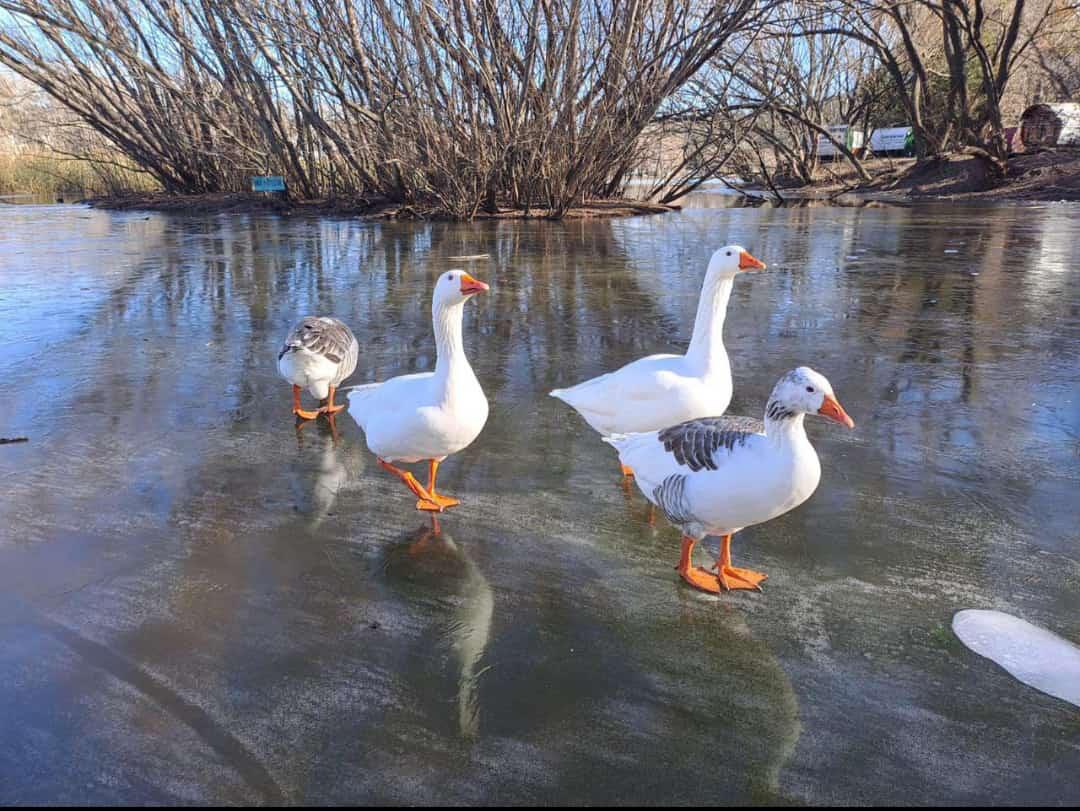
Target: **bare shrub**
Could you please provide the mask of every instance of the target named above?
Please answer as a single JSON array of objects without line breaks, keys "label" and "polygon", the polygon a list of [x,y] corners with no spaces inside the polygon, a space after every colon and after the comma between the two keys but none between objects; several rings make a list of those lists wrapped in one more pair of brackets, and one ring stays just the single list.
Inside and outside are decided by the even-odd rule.
[{"label": "bare shrub", "polygon": [[232,0],[0,0],[11,21],[0,30],[0,62],[45,90],[79,116],[170,191],[190,193],[242,189],[250,173],[284,173],[294,191],[304,197],[344,196],[377,199],[466,218],[502,207],[537,209],[556,217],[586,199],[618,196],[633,168],[639,140],[667,100],[681,88],[742,29],[762,18],[772,3],[738,0],[718,3],[671,0],[361,0],[270,0],[256,4]]}]

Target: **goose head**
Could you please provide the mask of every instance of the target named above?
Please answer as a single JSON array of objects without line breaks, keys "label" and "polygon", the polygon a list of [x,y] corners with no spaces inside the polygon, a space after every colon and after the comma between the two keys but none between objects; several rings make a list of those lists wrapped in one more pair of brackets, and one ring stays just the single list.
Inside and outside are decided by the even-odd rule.
[{"label": "goose head", "polygon": [[462,270],[455,269],[447,271],[440,275],[435,285],[433,296],[433,304],[436,309],[444,309],[462,304],[474,295],[489,290],[489,286],[485,283],[476,279]]},{"label": "goose head", "polygon": [[728,245],[714,252],[709,264],[707,275],[718,279],[723,278],[732,278],[739,273],[756,270],[763,270],[768,266],[747,252],[743,247],[736,245]]},{"label": "goose head", "polygon": [[781,419],[803,413],[820,415],[850,428],[854,428],[854,422],[845,411],[835,396],[831,384],[823,375],[808,367],[799,367],[785,374],[775,386],[769,400],[766,415],[768,419]]}]

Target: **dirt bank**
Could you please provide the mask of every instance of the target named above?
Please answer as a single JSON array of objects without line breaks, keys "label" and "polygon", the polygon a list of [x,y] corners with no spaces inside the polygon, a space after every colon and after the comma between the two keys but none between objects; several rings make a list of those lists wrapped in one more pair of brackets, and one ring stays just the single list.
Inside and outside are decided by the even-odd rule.
[{"label": "dirt bank", "polygon": [[1008,159],[1005,176],[1000,175],[987,160],[973,155],[960,153],[919,164],[912,159],[868,161],[864,164],[874,180],[863,184],[849,166],[826,167],[821,180],[809,187],[781,189],[781,193],[811,193],[818,197],[848,192],[866,198],[918,200],[923,199],[945,199],[999,201],[1015,200],[1034,201],[1080,201],[1080,149],[1059,148],[1018,154]]},{"label": "dirt bank", "polygon": [[[196,195],[176,195],[161,193],[140,193],[127,195],[91,198],[81,201],[95,207],[113,210],[142,210],[192,213],[249,212],[275,213],[285,215],[327,215],[356,216],[373,219],[455,219],[446,213],[380,200],[314,200],[306,201],[288,200],[255,193],[220,193]],[[634,200],[614,200],[610,201],[589,201],[568,211],[564,218],[619,217],[661,213],[677,210],[679,206],[669,206]],[[478,211],[474,219],[542,219],[552,217],[549,209],[501,209],[494,213]]]},{"label": "dirt bank", "polygon": [[988,161],[976,156],[960,154],[916,166],[884,182],[878,181],[881,191],[913,198],[938,197],[954,199],[1054,201],[1080,201],[1080,150],[1062,148],[1018,154],[1008,159],[1005,176],[1000,175]]}]

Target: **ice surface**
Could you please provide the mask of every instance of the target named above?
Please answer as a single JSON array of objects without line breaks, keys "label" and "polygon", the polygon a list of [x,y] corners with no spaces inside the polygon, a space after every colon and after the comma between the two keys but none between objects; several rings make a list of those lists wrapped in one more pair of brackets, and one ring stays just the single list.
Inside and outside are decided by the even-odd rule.
[{"label": "ice surface", "polygon": [[1080,647],[1053,633],[1014,616],[994,610],[962,610],[954,616],[952,627],[959,639],[973,651],[997,663],[1021,682],[1080,707]]}]

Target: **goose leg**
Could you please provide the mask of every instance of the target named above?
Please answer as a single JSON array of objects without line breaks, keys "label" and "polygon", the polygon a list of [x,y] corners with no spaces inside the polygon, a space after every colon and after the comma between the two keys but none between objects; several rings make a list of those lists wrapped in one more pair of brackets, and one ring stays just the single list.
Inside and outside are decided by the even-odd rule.
[{"label": "goose leg", "polygon": [[[436,480],[439,461],[432,459],[429,463],[429,482],[427,490],[430,498],[430,501],[439,506],[439,512],[446,508],[456,506],[461,502],[454,498],[441,495],[436,492]],[[417,503],[417,508],[423,510],[431,510],[431,507],[424,505],[423,500]]]},{"label": "goose leg", "polygon": [[301,408],[301,388],[296,385],[292,385],[293,403],[293,407],[292,412],[300,418],[306,420],[315,419],[318,415],[319,411],[307,411]]},{"label": "goose leg", "polygon": [[428,492],[415,478],[410,472],[400,469],[380,458],[378,462],[381,467],[399,477],[414,495],[418,496],[417,509],[437,512],[441,512],[443,508],[433,500]]},{"label": "goose leg", "polygon": [[633,469],[621,463],[620,464],[621,472],[625,481],[625,479],[629,479],[634,477]]},{"label": "goose leg", "polygon": [[721,555],[714,567],[717,571],[717,579],[725,590],[750,589],[761,591],[759,584],[767,578],[766,574],[747,569],[738,568],[731,565],[730,544],[732,535],[728,534],[721,538]]},{"label": "goose leg", "polygon": [[319,412],[333,415],[347,407],[342,404],[335,405],[334,399],[336,388],[335,386],[329,386],[328,394],[328,398],[325,406],[320,407]]},{"label": "goose leg", "polygon": [[692,552],[696,543],[695,539],[684,535],[682,539],[682,546],[679,564],[676,568],[681,578],[694,588],[708,593],[719,594],[721,590],[721,584],[717,576],[702,567],[692,566]]}]

